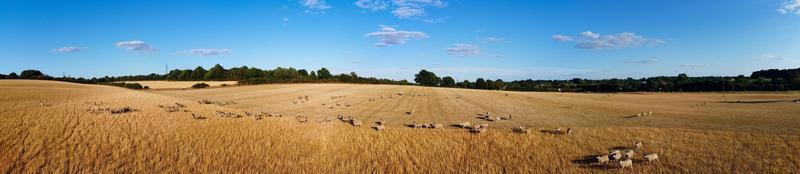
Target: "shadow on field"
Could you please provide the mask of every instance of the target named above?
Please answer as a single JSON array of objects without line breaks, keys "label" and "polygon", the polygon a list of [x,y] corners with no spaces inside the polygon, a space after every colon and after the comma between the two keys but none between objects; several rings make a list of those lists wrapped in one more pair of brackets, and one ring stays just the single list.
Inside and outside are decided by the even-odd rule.
[{"label": "shadow on field", "polygon": [[571,161],[574,164],[579,166],[579,167],[595,169],[601,169],[605,170],[617,168],[617,166],[614,166],[615,163],[611,162],[611,161],[607,163],[603,164],[602,164],[598,162],[596,157],[600,155],[587,155]]}]

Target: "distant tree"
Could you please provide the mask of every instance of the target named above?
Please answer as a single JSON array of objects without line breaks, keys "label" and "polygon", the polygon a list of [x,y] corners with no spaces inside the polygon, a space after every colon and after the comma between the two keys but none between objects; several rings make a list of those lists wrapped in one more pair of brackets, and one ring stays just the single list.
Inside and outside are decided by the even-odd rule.
[{"label": "distant tree", "polygon": [[0,79],[6,79],[7,77],[8,76],[4,74],[0,74]]},{"label": "distant tree", "polygon": [[208,72],[206,72],[205,77],[206,80],[224,80],[225,76],[225,70],[221,65],[217,64],[216,65],[211,68],[210,68]]},{"label": "distant tree", "polygon": [[192,79],[192,70],[188,70],[189,69],[185,70],[180,70],[180,72],[177,78],[177,80],[183,81],[187,81]]},{"label": "distant tree", "polygon": [[454,87],[456,85],[455,81],[452,77],[448,76],[446,76],[442,78],[441,82],[441,86],[448,87]]},{"label": "distant tree", "polygon": [[473,88],[482,89],[487,89],[489,88],[489,84],[488,86],[487,81],[482,78],[478,78],[475,83],[475,87]]},{"label": "distant tree", "polygon": [[166,81],[167,80],[171,80],[176,81],[181,79],[179,78],[181,73],[181,70],[177,69],[173,70],[171,70],[167,75]]},{"label": "distant tree", "polygon": [[584,80],[580,78],[574,78],[570,81],[574,84],[579,85],[583,84]]},{"label": "distant tree", "polygon": [[314,80],[318,79],[318,77],[315,71],[311,71],[309,77],[310,79]]},{"label": "distant tree", "polygon": [[461,87],[465,88],[469,88],[471,87],[471,83],[467,80],[465,80],[461,83]]},{"label": "distant tree", "polygon": [[359,76],[354,72],[350,72],[351,81],[355,82],[356,81],[358,80]]},{"label": "distant tree", "polygon": [[263,77],[263,70],[262,70],[258,68],[250,68],[246,71],[245,76],[247,78],[259,78]]},{"label": "distant tree", "polygon": [[25,70],[21,72],[20,77],[20,78],[25,79],[44,79],[45,77],[45,75],[41,72],[37,70]]},{"label": "distant tree", "polygon": [[496,79],[498,80],[494,81],[494,86],[493,84],[494,88],[493,89],[501,90],[505,89],[506,85],[504,81],[501,79]]},{"label": "distant tree", "polygon": [[482,89],[490,89],[488,90],[496,89],[494,81],[490,79],[487,79],[486,82],[486,87]]},{"label": "distant tree", "polygon": [[300,76],[296,69],[292,68],[285,68],[279,67],[274,70],[273,71],[272,76],[275,80],[284,81],[289,81],[298,79]]},{"label": "distant tree", "polygon": [[299,75],[303,77],[308,77],[309,75],[308,71],[304,69],[299,69],[298,72]]},{"label": "distant tree", "polygon": [[427,86],[434,86],[439,84],[441,79],[438,77],[433,73],[423,69],[419,73],[415,75],[415,79],[414,79],[416,83]]},{"label": "distant tree", "polygon": [[329,70],[323,67],[322,69],[321,67],[321,69],[317,71],[317,75],[319,79],[328,79],[332,78],[332,75]]},{"label": "distant tree", "polygon": [[199,66],[192,71],[190,80],[201,80],[199,81],[205,80],[205,76],[207,72],[203,67]]}]

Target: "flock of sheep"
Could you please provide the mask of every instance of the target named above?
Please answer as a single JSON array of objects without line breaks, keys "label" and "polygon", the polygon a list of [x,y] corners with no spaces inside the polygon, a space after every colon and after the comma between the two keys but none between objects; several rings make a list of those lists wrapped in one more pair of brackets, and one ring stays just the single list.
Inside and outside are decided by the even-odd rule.
[{"label": "flock of sheep", "polygon": [[[644,144],[640,141],[634,142],[635,149],[624,149],[624,151],[621,149],[612,149],[608,155],[603,155],[595,157],[597,164],[601,164],[600,165],[609,163],[611,161],[618,162],[620,168],[633,168],[633,160],[632,160],[635,156],[635,150],[640,150]],[[659,157],[657,153],[651,153],[647,154],[644,154],[643,157],[647,162],[653,162],[658,161]]]}]

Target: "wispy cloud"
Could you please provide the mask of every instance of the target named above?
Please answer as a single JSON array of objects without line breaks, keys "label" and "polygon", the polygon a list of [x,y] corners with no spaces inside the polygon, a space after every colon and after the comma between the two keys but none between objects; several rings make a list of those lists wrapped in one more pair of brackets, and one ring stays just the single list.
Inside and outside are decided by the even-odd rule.
[{"label": "wispy cloud", "polygon": [[708,66],[705,64],[681,64],[680,67],[682,67],[692,69],[697,69],[702,68]]},{"label": "wispy cloud", "polygon": [[553,39],[560,42],[565,42],[572,41],[572,37],[570,36],[561,35],[557,34],[558,35],[553,35],[552,38]]},{"label": "wispy cloud", "polygon": [[177,54],[185,55],[189,55],[208,56],[215,56],[229,54],[231,51],[231,49],[224,48],[222,49],[192,49],[178,52]]},{"label": "wispy cloud", "polygon": [[158,49],[153,47],[149,44],[139,40],[134,40],[130,41],[125,41],[114,43],[117,47],[133,51],[146,52],[153,52],[158,51]]},{"label": "wispy cloud", "polygon": [[304,7],[305,7],[308,9],[304,12],[311,13],[324,13],[326,9],[327,10],[333,8],[327,4],[325,0],[300,0],[300,4]]},{"label": "wispy cloud", "polygon": [[[433,7],[442,8],[447,6],[447,3],[441,0],[358,0],[354,3],[358,8],[368,9],[372,11],[379,11],[388,9],[393,8],[391,12],[393,15],[401,19],[414,19],[418,17],[426,15],[426,7]],[[430,23],[436,22],[436,19],[426,19],[422,21]]]},{"label": "wispy cloud", "polygon": [[82,47],[70,46],[66,46],[64,47],[56,48],[51,50],[52,52],[61,53],[66,53],[77,52],[85,50],[87,48]]},{"label": "wispy cloud", "polygon": [[458,43],[456,44],[455,44],[451,47],[445,50],[448,54],[456,56],[473,56],[481,54],[480,47],[477,45]]},{"label": "wispy cloud", "polygon": [[[629,47],[650,46],[654,46],[659,45],[664,43],[664,41],[660,39],[652,39],[641,36],[631,32],[625,32],[617,34],[611,35],[603,35],[589,31],[585,31],[580,34],[575,41],[575,48],[597,50],[616,49]],[[562,42],[568,42],[573,40],[573,36],[558,35],[554,35],[552,39]]]},{"label": "wispy cloud", "polygon": [[397,30],[396,28],[389,26],[380,25],[380,31],[373,32],[365,34],[365,36],[375,38],[380,41],[372,46],[379,47],[384,47],[393,45],[402,44],[409,40],[416,39],[424,39],[429,37],[428,35],[422,32],[418,31],[407,31]]},{"label": "wispy cloud", "polygon": [[765,54],[761,56],[762,61],[763,60],[774,61],[783,61],[790,60],[786,57],[784,57],[776,56],[772,54]]},{"label": "wispy cloud", "polygon": [[800,0],[795,0],[791,1],[787,1],[782,4],[777,10],[780,14],[795,14],[800,15]]},{"label": "wispy cloud", "polygon": [[490,42],[494,43],[501,42],[505,41],[505,38],[499,37],[487,37],[483,39],[485,40],[484,41]]},{"label": "wispy cloud", "polygon": [[661,60],[657,59],[644,59],[642,60],[628,60],[624,61],[625,63],[632,64],[654,64],[659,62]]}]

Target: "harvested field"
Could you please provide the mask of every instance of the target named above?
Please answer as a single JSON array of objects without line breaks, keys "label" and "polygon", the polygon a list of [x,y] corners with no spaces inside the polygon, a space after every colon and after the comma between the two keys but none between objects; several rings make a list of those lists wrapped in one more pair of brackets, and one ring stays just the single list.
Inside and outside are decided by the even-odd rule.
[{"label": "harvested field", "polygon": [[[800,98],[798,92],[754,93],[733,93],[724,98],[718,93],[654,93],[598,94],[513,92],[385,85],[311,84],[262,85],[211,89],[139,91],[107,86],[31,80],[0,80],[0,169],[7,173],[95,173],[99,172],[152,173],[260,172],[267,173],[570,173],[626,172],[639,173],[798,173],[800,161],[800,104],[792,102],[730,103],[724,101],[787,101]],[[593,163],[594,156],[607,154],[609,149],[630,148],[638,140],[645,144],[636,154],[659,153],[659,162],[647,163],[642,156],[635,156],[632,168],[620,169],[618,165]],[[449,125],[464,122],[489,123],[488,132],[473,135],[464,129],[448,126],[444,129],[412,129],[403,124],[435,122]],[[329,122],[317,120],[334,119],[340,114],[362,120],[365,126],[355,127],[338,120]],[[97,109],[132,108],[130,112],[116,114],[108,112],[88,112]],[[575,129],[571,134],[541,133],[557,127]],[[491,121],[480,119],[478,114],[487,112],[492,116],[513,117]],[[528,134],[512,133],[512,128],[524,126],[535,130]],[[371,128],[375,121],[386,122],[385,130],[377,131]],[[296,118],[308,118],[308,122],[300,123]],[[639,116],[643,112],[653,112]]]}]

